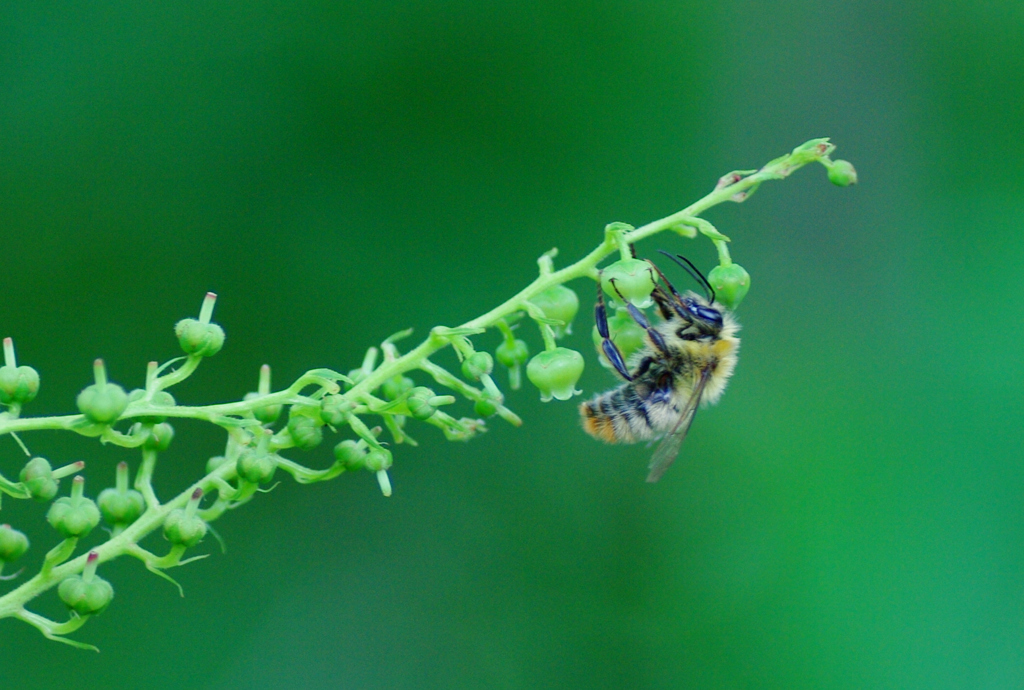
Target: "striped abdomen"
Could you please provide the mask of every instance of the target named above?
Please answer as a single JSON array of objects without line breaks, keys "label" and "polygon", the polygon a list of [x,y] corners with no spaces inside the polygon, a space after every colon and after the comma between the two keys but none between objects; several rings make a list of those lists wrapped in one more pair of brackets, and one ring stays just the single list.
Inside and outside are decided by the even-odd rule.
[{"label": "striped abdomen", "polygon": [[633,385],[625,384],[582,403],[579,409],[585,431],[596,438],[612,443],[630,443],[653,438],[671,428],[673,422],[678,419],[678,409],[669,401],[660,401],[654,402],[641,396]]}]

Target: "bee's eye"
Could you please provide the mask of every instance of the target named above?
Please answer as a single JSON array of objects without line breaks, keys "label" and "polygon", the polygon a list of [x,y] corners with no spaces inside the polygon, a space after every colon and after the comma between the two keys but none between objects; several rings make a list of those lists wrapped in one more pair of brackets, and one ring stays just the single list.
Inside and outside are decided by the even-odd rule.
[{"label": "bee's eye", "polygon": [[696,304],[689,305],[689,309],[695,316],[704,321],[713,324],[718,325],[722,325],[722,317],[720,312],[715,309]]}]

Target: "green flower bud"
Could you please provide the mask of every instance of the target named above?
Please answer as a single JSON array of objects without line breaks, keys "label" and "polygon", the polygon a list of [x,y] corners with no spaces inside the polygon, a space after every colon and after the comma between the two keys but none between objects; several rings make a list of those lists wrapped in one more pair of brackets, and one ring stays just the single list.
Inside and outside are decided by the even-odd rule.
[{"label": "green flower bud", "polygon": [[496,349],[495,356],[501,364],[508,369],[510,389],[517,390],[521,387],[521,366],[526,363],[529,358],[529,350],[527,344],[522,340],[518,339],[510,340],[506,339]]},{"label": "green flower bud", "polygon": [[277,468],[276,458],[272,454],[256,449],[246,449],[240,455],[237,462],[237,473],[239,477],[252,483],[268,483],[273,477]]},{"label": "green flower bud", "polygon": [[475,352],[465,358],[462,364],[462,372],[464,377],[473,380],[480,380],[483,376],[488,375],[493,371],[493,358],[488,352]]},{"label": "green flower bud", "polygon": [[829,180],[837,186],[844,187],[856,184],[858,180],[856,171],[854,167],[849,161],[843,160],[834,160],[831,165],[827,166]]},{"label": "green flower bud", "polygon": [[215,456],[211,456],[207,461],[205,467],[207,475],[208,474],[213,472],[227,462],[229,460],[224,456],[219,455]]},{"label": "green flower bud", "polygon": [[89,554],[85,571],[80,575],[72,575],[62,581],[58,587],[58,595],[67,606],[81,616],[94,615],[103,611],[111,603],[114,593],[112,585],[95,574],[96,563],[99,555],[94,551]]},{"label": "green flower bud", "polygon": [[[272,404],[253,408],[252,412],[255,418],[263,424],[271,424],[277,421],[283,409],[283,405],[279,404]],[[244,401],[249,401],[256,400],[264,396],[257,392],[249,392],[244,397]]]},{"label": "green flower bud", "polygon": [[437,397],[432,389],[425,387],[415,387],[410,393],[406,402],[411,414],[414,418],[422,421],[428,419],[434,415],[437,409],[430,401]]},{"label": "green flower bud", "polygon": [[175,333],[182,349],[186,354],[204,357],[214,356],[222,348],[225,338],[225,334],[222,328],[214,323],[202,323],[199,319],[187,318],[179,321],[175,326]]},{"label": "green flower bud", "polygon": [[512,368],[526,363],[529,358],[529,349],[526,343],[520,339],[516,339],[510,342],[506,340],[497,346],[495,353],[495,358],[504,366],[511,369]]},{"label": "green flower bud", "polygon": [[173,427],[168,423],[164,422],[150,426],[148,430],[144,425],[140,424],[133,425],[132,433],[146,433],[146,439],[143,443],[144,448],[161,452],[167,450],[174,436],[174,432]]},{"label": "green flower bud", "polygon": [[84,489],[84,477],[79,475],[73,480],[71,496],[58,498],[51,506],[46,516],[49,523],[66,538],[85,537],[100,522],[100,512],[95,502],[83,495]]},{"label": "green flower bud", "polygon": [[7,405],[14,404],[26,404],[36,397],[39,389],[40,379],[37,371],[29,366],[6,366],[0,366],[0,402]]},{"label": "green flower bud", "polygon": [[381,390],[385,398],[389,400],[396,400],[416,385],[412,379],[403,375],[398,375],[387,380],[381,385]]},{"label": "green flower bud", "polygon": [[[159,391],[154,393],[149,404],[162,407],[173,407],[177,404],[174,398],[168,391]],[[147,424],[157,424],[166,421],[167,417],[162,415],[155,415],[153,416],[141,416],[136,418],[140,423]],[[139,401],[146,397],[147,393],[144,389],[134,389],[128,395],[128,403]]]},{"label": "green flower bud", "polygon": [[102,491],[98,498],[98,505],[104,520],[111,525],[125,525],[133,523],[141,515],[145,508],[144,498],[141,493],[133,489],[120,492],[114,488],[107,488]]},{"label": "green flower bud", "polygon": [[128,405],[128,394],[118,385],[107,381],[105,368],[102,360],[97,359],[94,364],[94,374],[96,382],[82,390],[77,397],[76,403],[80,412],[91,421],[97,424],[108,424],[118,419]]},{"label": "green flower bud", "polygon": [[323,434],[321,423],[317,420],[305,415],[291,414],[287,425],[288,431],[296,447],[305,450],[311,449],[317,446],[322,442]]},{"label": "green flower bud", "polygon": [[365,460],[365,466],[367,470],[377,472],[389,469],[392,465],[392,457],[389,451],[382,449],[372,449],[367,454]]},{"label": "green flower bud", "polygon": [[488,397],[486,397],[474,402],[474,412],[481,417],[487,418],[492,416],[497,413],[498,405],[495,401]]},{"label": "green flower bud", "polygon": [[746,270],[738,264],[732,264],[728,266],[715,266],[708,275],[708,281],[715,291],[716,299],[729,309],[735,309],[740,303],[748,292],[750,285],[750,277]]},{"label": "green flower bud", "polygon": [[108,424],[118,419],[128,405],[127,395],[121,387],[111,382],[103,385],[95,384],[89,386],[79,393],[76,402],[79,411],[91,421],[98,424]]},{"label": "green flower bud", "polygon": [[366,448],[359,445],[357,441],[349,439],[340,442],[334,448],[334,455],[337,461],[343,465],[347,471],[352,471],[365,468],[365,464],[367,453]]},{"label": "green flower bud", "polygon": [[165,520],[163,530],[165,538],[173,544],[188,547],[194,546],[205,537],[207,530],[207,525],[196,513],[202,494],[202,489],[196,489],[186,507],[172,510]]},{"label": "green flower bud", "polygon": [[[608,320],[610,338],[617,347],[623,356],[624,360],[628,361],[630,356],[646,345],[644,338],[646,332],[636,322],[625,309],[618,309]],[[599,357],[599,361],[605,368],[612,368],[602,350],[602,339],[595,325],[592,330],[592,338]]]},{"label": "green flower bud", "polygon": [[619,299],[619,295],[641,309],[650,306],[653,302],[650,296],[656,285],[653,276],[653,270],[648,262],[638,259],[620,259],[601,271],[602,289],[612,298]]},{"label": "green flower bud", "polygon": [[32,498],[40,502],[48,502],[56,495],[58,488],[57,482],[53,475],[52,468],[49,462],[45,458],[37,457],[30,460],[20,472],[19,477]]},{"label": "green flower bud", "polygon": [[117,465],[116,482],[116,487],[104,489],[100,494],[97,501],[104,520],[112,526],[125,526],[134,522],[141,515],[145,508],[144,498],[140,492],[128,488],[128,463],[122,462]]},{"label": "green flower bud", "polygon": [[37,395],[39,387],[39,376],[37,371],[27,366],[18,366],[12,337],[3,338],[3,366],[0,366],[0,403],[7,405],[15,405],[19,406],[32,400]]},{"label": "green flower bud", "polygon": [[0,525],[0,565],[16,560],[22,556],[27,550],[29,546],[29,541],[26,535],[6,524]]},{"label": "green flower bud", "polygon": [[355,404],[342,396],[338,395],[327,395],[322,399],[321,404],[320,415],[324,422],[334,427],[338,427],[345,423],[349,415],[355,410]]},{"label": "green flower bud", "polygon": [[532,297],[529,301],[541,309],[545,317],[562,321],[564,326],[552,326],[556,338],[560,338],[564,335],[571,334],[571,324],[579,308],[579,298],[573,290],[563,285],[556,285]]},{"label": "green flower bud", "polygon": [[584,360],[580,353],[570,349],[559,347],[552,350],[542,352],[532,358],[527,367],[527,375],[530,380],[540,391],[542,401],[550,401],[553,397],[564,401],[581,392],[573,388],[581,376],[584,369]]}]

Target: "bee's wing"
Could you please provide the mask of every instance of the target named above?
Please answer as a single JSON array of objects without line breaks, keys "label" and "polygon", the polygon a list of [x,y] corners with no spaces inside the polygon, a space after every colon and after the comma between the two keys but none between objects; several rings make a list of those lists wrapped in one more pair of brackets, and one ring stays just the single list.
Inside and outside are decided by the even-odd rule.
[{"label": "bee's wing", "polygon": [[701,370],[699,377],[688,400],[681,411],[680,418],[670,432],[662,439],[653,456],[649,465],[649,473],[646,481],[652,483],[658,481],[671,465],[677,456],[682,442],[686,436],[701,400],[703,392],[711,374],[710,369],[706,368]]}]

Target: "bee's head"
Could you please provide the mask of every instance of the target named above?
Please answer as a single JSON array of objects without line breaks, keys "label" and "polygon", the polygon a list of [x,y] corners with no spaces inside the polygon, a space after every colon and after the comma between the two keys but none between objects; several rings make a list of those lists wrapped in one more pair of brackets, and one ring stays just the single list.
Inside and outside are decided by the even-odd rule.
[{"label": "bee's head", "polygon": [[715,304],[716,295],[714,290],[705,276],[687,259],[679,255],[674,256],[662,250],[658,251],[663,254],[680,266],[696,280],[704,290],[705,296],[700,296],[693,292],[688,292],[680,298],[669,283],[670,289],[677,298],[682,309],[675,309],[680,316],[701,325],[701,331],[719,331],[723,325],[723,317],[722,312]]}]

